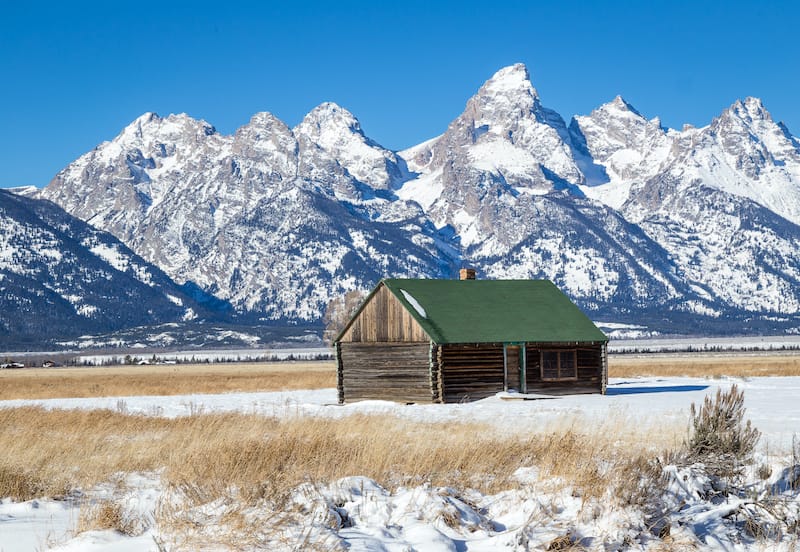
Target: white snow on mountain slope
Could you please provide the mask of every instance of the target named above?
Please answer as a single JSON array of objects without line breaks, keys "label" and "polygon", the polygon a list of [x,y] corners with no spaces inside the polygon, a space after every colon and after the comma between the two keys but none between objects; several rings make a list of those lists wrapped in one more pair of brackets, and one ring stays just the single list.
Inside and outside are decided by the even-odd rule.
[{"label": "white snow on mountain slope", "polygon": [[[442,168],[429,173],[424,173],[411,180],[406,182],[396,191],[396,195],[400,198],[407,201],[414,201],[420,205],[424,211],[428,211],[433,204],[440,196],[443,190],[442,175]],[[439,224],[436,226],[443,226],[443,224]]]},{"label": "white snow on mountain slope", "polygon": [[[586,195],[614,207],[666,249],[683,279],[705,300],[713,297],[729,307],[735,306],[754,313],[763,310],[789,314],[798,307],[798,267],[794,253],[800,245],[797,223],[800,209],[800,147],[784,127],[774,122],[759,100],[752,98],[737,102],[705,128],[688,127],[681,131],[663,131],[656,120],[647,121],[619,97],[585,117],[575,117],[571,130],[576,140],[585,140],[586,148],[610,176],[607,184],[580,187]],[[684,306],[700,313],[718,316],[726,309],[685,301]]]},{"label": "white snow on mountain slope", "polygon": [[118,248],[108,244],[95,242],[92,240],[85,240],[83,244],[88,247],[91,252],[108,263],[116,269],[122,272],[126,272],[130,268],[140,281],[152,287],[155,285],[149,272],[146,267],[132,263],[132,259],[128,256],[121,253]]},{"label": "white snow on mountain slope", "polygon": [[421,143],[396,153],[406,161],[409,171],[416,173],[423,172],[432,159],[433,154],[432,149],[441,138],[441,135],[425,141]]},{"label": "white snow on mountain slope", "polygon": [[524,66],[516,65],[498,71],[467,103],[464,113],[452,122],[442,136],[401,153],[411,169],[421,174],[398,190],[399,197],[416,200],[437,228],[451,228],[464,257],[488,278],[550,278],[586,307],[621,298],[648,297],[652,301],[670,301],[683,294],[676,291],[672,275],[663,275],[669,261],[665,258],[644,260],[639,248],[658,249],[657,244],[646,244],[646,237],[628,230],[612,233],[609,228],[623,229],[624,220],[612,220],[616,215],[583,198],[575,185],[585,181],[578,166],[586,166],[588,154],[575,148],[562,118],[543,106]]}]

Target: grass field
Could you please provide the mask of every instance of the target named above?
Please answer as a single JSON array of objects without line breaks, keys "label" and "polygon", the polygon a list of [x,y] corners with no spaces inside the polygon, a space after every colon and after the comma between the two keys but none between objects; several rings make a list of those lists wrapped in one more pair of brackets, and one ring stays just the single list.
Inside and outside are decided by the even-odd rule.
[{"label": "grass field", "polygon": [[[453,485],[452,474],[475,474],[475,486],[490,480],[492,487],[507,485],[514,470],[535,460],[562,474],[565,469],[576,470],[595,454],[615,458],[610,449],[625,450],[625,463],[639,462],[631,443],[620,445],[618,431],[609,431],[616,439],[591,438],[571,432],[515,439],[476,436],[493,434],[480,424],[426,424],[395,419],[391,416],[356,416],[343,420],[276,420],[241,414],[200,414],[173,420],[108,411],[49,411],[37,408],[0,409],[0,450],[6,451],[6,462],[0,462],[0,495],[27,498],[43,493],[59,494],[76,485],[90,485],[107,479],[114,473],[167,468],[167,479],[214,486],[236,480],[245,487],[263,485],[265,479],[285,490],[309,477],[325,480],[342,473],[363,473],[387,485],[409,482],[408,478]],[[159,395],[334,388],[335,370],[333,362],[295,362],[158,365],[0,370],[0,399]],[[589,490],[597,474],[585,474],[580,476]],[[673,434],[659,445],[668,447],[675,439]],[[368,456],[352,456],[352,450],[360,450]]]},{"label": "grass field", "polygon": [[628,355],[611,355],[609,359],[609,377],[625,378],[638,376],[691,377],[720,377],[724,376],[737,377],[800,376],[800,353],[788,354],[766,353],[741,353],[719,354],[691,353],[677,353],[673,354]]},{"label": "grass field", "polygon": [[65,368],[36,368],[13,370],[0,370],[0,400],[61,398],[74,397],[172,395],[199,393],[212,393],[308,389],[335,387],[336,378],[334,365],[330,362],[285,361],[272,363],[239,363],[121,366]]},{"label": "grass field", "polygon": [[[334,363],[329,361],[292,361],[294,362],[157,365],[63,368],[35,368],[16,370],[0,370],[0,400],[18,399],[81,398],[104,396],[176,395],[183,394],[334,388],[336,380]],[[697,354],[610,355],[609,377],[664,376],[711,377],[800,376],[800,355],[774,354],[744,354],[713,355]]]}]

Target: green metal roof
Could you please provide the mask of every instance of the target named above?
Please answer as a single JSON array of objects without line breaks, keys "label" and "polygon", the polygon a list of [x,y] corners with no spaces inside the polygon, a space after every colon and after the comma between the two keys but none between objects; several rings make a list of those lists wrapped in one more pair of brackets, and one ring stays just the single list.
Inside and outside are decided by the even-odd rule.
[{"label": "green metal roof", "polygon": [[549,280],[444,280],[422,279],[385,279],[381,281],[406,308],[435,343],[582,342],[605,342],[609,340],[574,303]]}]

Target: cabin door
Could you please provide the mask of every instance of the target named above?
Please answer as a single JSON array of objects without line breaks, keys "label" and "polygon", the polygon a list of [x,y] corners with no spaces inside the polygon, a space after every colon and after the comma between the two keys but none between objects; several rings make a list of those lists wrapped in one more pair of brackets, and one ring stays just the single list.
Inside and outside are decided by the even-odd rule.
[{"label": "cabin door", "polygon": [[521,379],[520,346],[515,346],[507,345],[504,350],[505,368],[505,391],[516,390],[514,391],[523,392],[521,384]]}]

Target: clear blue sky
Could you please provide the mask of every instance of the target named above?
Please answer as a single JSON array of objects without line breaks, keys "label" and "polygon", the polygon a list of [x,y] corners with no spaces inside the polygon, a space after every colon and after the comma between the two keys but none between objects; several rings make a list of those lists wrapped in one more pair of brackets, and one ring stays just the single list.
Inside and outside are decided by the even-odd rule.
[{"label": "clear blue sky", "polygon": [[437,135],[461,112],[467,99],[499,68],[519,61],[527,65],[544,104],[566,117],[585,113],[620,94],[647,117],[660,116],[664,124],[678,129],[685,123],[704,125],[737,99],[750,95],[762,98],[775,119],[784,121],[795,136],[800,135],[800,32],[800,2],[687,1],[571,2],[558,1],[348,2],[228,2],[7,2],[0,12],[0,186],[45,185],[61,168],[99,143],[113,138],[127,123],[148,110],[164,115],[181,112],[206,120],[223,133],[231,133],[257,111],[270,111],[292,126],[322,101],[335,101],[357,115],[367,135],[390,149],[401,149]]}]

